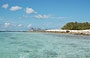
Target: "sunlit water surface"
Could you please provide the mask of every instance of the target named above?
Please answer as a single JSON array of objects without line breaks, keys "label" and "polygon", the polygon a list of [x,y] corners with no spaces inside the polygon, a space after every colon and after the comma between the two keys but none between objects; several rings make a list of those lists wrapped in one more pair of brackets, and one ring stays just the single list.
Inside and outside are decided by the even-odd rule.
[{"label": "sunlit water surface", "polygon": [[90,58],[90,36],[73,35],[67,34],[57,34],[39,33],[31,32],[33,33],[29,32],[0,32],[0,58]]}]

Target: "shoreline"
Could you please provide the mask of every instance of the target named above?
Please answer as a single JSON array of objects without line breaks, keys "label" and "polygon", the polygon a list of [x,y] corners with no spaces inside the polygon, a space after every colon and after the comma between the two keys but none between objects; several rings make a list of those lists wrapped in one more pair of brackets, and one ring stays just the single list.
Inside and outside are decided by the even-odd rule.
[{"label": "shoreline", "polygon": [[50,33],[63,34],[68,34],[79,35],[90,36],[90,30],[61,30],[58,29],[54,30],[48,30],[36,31],[0,31],[1,32],[37,32]]},{"label": "shoreline", "polygon": [[70,34],[77,35],[81,35],[90,36],[90,30],[60,30],[56,29],[58,30],[48,30],[42,31],[40,32],[52,33],[57,33],[60,34],[58,33],[63,34]]}]

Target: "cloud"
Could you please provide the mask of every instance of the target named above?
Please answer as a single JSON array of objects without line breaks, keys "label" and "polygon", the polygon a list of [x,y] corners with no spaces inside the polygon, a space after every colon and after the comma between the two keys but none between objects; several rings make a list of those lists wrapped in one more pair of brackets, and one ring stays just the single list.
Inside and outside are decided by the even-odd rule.
[{"label": "cloud", "polygon": [[22,24],[18,24],[18,27],[22,27]]},{"label": "cloud", "polygon": [[29,28],[33,25],[31,24],[29,24],[28,23],[27,28]]},{"label": "cloud", "polygon": [[4,4],[3,6],[2,4],[2,8],[8,9],[6,8],[8,8],[8,4]]},{"label": "cloud", "polygon": [[15,11],[20,10],[23,8],[19,6],[12,6],[10,9],[11,11]]},{"label": "cloud", "polygon": [[36,14],[35,18],[40,19],[47,19],[51,17],[51,15],[39,15],[41,14],[37,15]]},{"label": "cloud", "polygon": [[57,16],[47,15],[43,15],[39,14],[35,16],[34,17],[34,18],[39,19],[64,19],[68,17]]},{"label": "cloud", "polygon": [[26,8],[26,13],[29,14],[35,14],[38,13],[33,10],[35,9],[30,8]]},{"label": "cloud", "polygon": [[8,22],[4,23],[4,27],[6,28],[10,26],[10,23],[6,23]]},{"label": "cloud", "polygon": [[54,16],[50,18],[55,19],[63,19],[67,17],[56,17]]}]

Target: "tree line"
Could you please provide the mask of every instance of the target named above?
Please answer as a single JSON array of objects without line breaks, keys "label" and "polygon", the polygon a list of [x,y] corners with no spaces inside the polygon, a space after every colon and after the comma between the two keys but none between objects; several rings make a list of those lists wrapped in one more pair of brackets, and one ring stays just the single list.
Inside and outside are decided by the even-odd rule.
[{"label": "tree line", "polygon": [[62,28],[62,29],[69,30],[83,30],[90,29],[90,23],[88,22],[78,23],[80,22],[68,22],[70,23],[66,23]]}]

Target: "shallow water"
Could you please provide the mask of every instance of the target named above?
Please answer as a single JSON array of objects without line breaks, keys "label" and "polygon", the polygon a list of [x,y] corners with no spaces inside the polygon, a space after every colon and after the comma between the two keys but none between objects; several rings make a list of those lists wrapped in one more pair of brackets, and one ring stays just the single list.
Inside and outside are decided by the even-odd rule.
[{"label": "shallow water", "polygon": [[26,33],[22,32],[0,32],[0,58],[90,58],[90,36],[82,36],[78,35],[62,34],[52,34],[48,33],[50,34],[46,33],[37,33],[31,32],[33,33],[25,32]]}]

